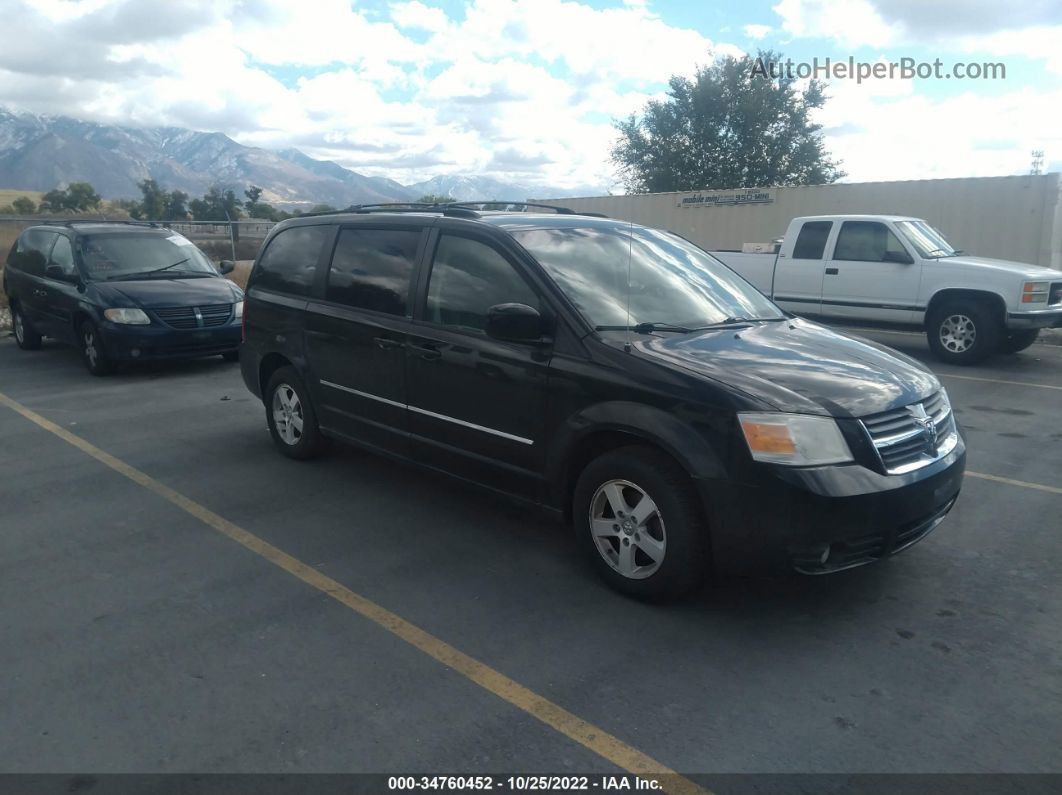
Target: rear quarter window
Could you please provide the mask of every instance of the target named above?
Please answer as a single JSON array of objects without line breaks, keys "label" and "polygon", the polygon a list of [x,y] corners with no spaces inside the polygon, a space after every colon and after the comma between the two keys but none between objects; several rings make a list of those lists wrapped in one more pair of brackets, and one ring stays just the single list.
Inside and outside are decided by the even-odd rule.
[{"label": "rear quarter window", "polygon": [[279,232],[270,242],[256,263],[249,285],[291,295],[308,296],[312,290],[317,265],[323,245],[332,237],[332,227],[327,225],[293,227]]}]

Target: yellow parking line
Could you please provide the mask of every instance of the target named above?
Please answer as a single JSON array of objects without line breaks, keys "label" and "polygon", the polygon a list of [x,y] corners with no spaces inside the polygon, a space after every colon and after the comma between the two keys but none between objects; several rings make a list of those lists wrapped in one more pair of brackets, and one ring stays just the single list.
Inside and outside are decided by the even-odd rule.
[{"label": "yellow parking line", "polygon": [[1008,478],[989,474],[971,471],[967,470],[965,474],[968,476],[985,480],[992,481],[1025,488],[1043,491],[1050,493],[1062,495],[1062,488]]},{"label": "yellow parking line", "polygon": [[1028,387],[1043,388],[1062,391],[1062,386],[1042,384],[1037,383],[999,379],[951,374],[941,373],[937,373],[938,377],[984,382],[997,383],[1022,386]]},{"label": "yellow parking line", "polygon": [[150,491],[256,554],[344,605],[507,702],[628,772],[658,780],[667,792],[683,795],[708,791],[624,742],[418,627],[208,509],[1,393],[0,402],[41,428],[57,436],[108,467]]}]

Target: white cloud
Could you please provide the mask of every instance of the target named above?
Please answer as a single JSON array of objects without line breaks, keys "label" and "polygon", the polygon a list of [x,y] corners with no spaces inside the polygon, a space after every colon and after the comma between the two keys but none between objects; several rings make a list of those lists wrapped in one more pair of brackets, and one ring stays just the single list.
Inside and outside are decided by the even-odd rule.
[{"label": "white cloud", "polygon": [[427,6],[418,0],[391,4],[391,18],[398,27],[438,32],[445,31],[449,25],[449,21],[446,15],[441,9]]},{"label": "white cloud", "polygon": [[760,24],[748,24],[743,27],[743,31],[748,38],[755,40],[760,40],[766,37],[772,30],[771,26]]},{"label": "white cloud", "polygon": [[773,9],[782,19],[782,29],[794,37],[821,37],[833,39],[843,46],[853,48],[864,46],[881,47],[894,42],[900,34],[900,27],[885,21],[870,0],[781,0]]}]

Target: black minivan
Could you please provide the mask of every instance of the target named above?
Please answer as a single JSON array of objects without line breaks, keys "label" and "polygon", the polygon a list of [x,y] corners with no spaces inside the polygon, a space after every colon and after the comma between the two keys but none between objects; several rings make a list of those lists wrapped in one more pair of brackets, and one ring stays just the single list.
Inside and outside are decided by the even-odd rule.
[{"label": "black minivan", "polygon": [[269,429],[279,450],[292,458],[312,457],[330,437],[407,460],[524,500],[573,523],[579,543],[608,582],[625,593],[654,598],[679,595],[700,583],[712,567],[741,572],[772,564],[812,575],[842,570],[890,556],[923,538],[943,520],[960,493],[966,446],[943,387],[922,365],[890,349],[786,314],[722,263],[684,239],[663,231],[568,211],[490,210],[454,204],[401,209],[379,206],[285,221],[271,231],[254,265],[247,289],[241,367],[247,387],[264,401]]},{"label": "black minivan", "polygon": [[88,371],[97,376],[112,372],[119,362],[221,355],[232,362],[237,358],[241,335],[243,290],[221,275],[232,271],[233,263],[223,261],[219,270],[190,240],[175,232],[152,223],[89,221],[71,221],[38,225],[24,229],[10,251],[3,275],[17,344],[25,350],[39,349],[44,336],[78,346]]}]

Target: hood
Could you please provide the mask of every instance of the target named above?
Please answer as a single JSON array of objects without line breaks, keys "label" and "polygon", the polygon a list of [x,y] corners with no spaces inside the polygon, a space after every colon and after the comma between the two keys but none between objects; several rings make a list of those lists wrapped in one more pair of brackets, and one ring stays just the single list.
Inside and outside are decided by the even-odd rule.
[{"label": "hood", "polygon": [[805,320],[795,319],[787,321],[763,323],[749,327],[707,331],[692,335],[659,336],[635,345],[641,353],[678,366],[731,387],[783,411],[845,417],[859,417],[918,401],[941,388],[938,379],[915,360],[875,342],[838,332]]},{"label": "hood", "polygon": [[236,302],[242,299],[242,290],[227,279],[210,277],[197,277],[178,279],[150,279],[119,281],[97,282],[96,286],[100,292],[114,297],[123,296],[132,301],[135,306],[147,309],[182,306],[198,306]]},{"label": "hood", "polygon": [[1062,271],[1034,264],[990,258],[962,255],[933,260],[937,263],[945,263],[966,268],[975,268],[1022,276],[1028,279],[1045,280],[1062,280]]}]

